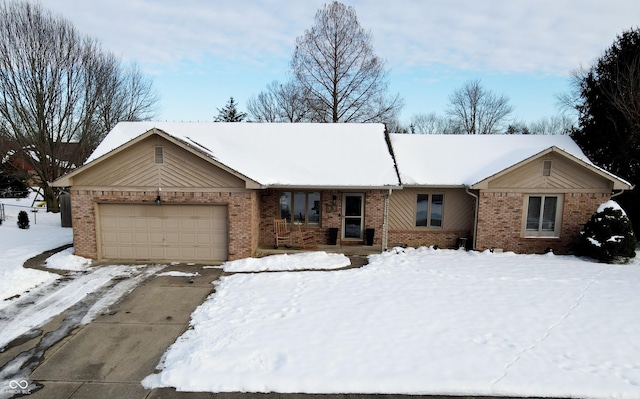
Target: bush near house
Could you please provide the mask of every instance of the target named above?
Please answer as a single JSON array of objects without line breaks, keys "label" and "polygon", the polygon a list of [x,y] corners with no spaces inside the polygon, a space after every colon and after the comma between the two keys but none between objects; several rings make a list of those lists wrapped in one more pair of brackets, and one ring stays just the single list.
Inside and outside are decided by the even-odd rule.
[{"label": "bush near house", "polygon": [[605,263],[623,262],[635,256],[637,241],[634,235],[631,223],[625,212],[619,206],[615,201],[609,201],[601,206],[598,210],[585,225],[583,230],[580,233],[577,249],[578,255],[591,257]]},{"label": "bush near house", "polygon": [[20,229],[27,229],[30,227],[30,223],[28,215],[26,211],[20,211],[18,215],[18,217],[17,224]]}]

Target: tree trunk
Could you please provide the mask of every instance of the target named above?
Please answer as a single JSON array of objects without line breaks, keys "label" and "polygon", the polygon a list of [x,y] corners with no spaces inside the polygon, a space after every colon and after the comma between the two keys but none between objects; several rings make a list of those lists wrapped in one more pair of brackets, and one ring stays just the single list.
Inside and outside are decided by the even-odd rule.
[{"label": "tree trunk", "polygon": [[47,208],[47,212],[51,212],[58,213],[60,210],[58,198],[57,194],[57,190],[56,190],[47,183],[42,183],[42,187],[44,192],[44,198],[46,202]]}]

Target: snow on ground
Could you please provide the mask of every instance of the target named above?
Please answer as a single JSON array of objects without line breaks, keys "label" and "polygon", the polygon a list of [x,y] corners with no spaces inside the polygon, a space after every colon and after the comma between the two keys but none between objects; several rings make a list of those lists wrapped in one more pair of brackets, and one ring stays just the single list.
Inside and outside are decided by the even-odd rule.
[{"label": "snow on ground", "polygon": [[87,269],[91,264],[91,260],[89,259],[74,255],[74,248],[68,248],[53,255],[46,260],[45,265],[48,268],[61,270],[78,271]]},{"label": "snow on ground", "polygon": [[225,262],[222,266],[225,272],[248,272],[271,271],[301,270],[322,269],[336,269],[345,267],[350,265],[350,260],[343,254],[328,253],[321,251],[309,252],[290,255],[285,254],[268,256],[263,258],[247,258],[234,261]]},{"label": "snow on ground", "polygon": [[[47,250],[53,249],[72,242],[72,229],[60,227],[60,214],[47,213],[44,209],[40,209],[38,213],[34,214],[31,207],[35,194],[27,198],[21,199],[0,199],[0,203],[4,204],[6,218],[0,226],[0,310],[11,303],[5,300],[19,295],[32,288],[44,283],[50,284],[58,278],[56,274],[30,269],[26,269],[22,267],[25,261]],[[30,228],[25,230],[17,228],[17,216],[20,210],[25,210],[29,214]]]},{"label": "snow on ground", "polygon": [[197,272],[193,273],[176,271],[170,271],[168,272],[164,272],[157,275],[159,277],[167,276],[172,277],[196,277],[201,275]]},{"label": "snow on ground", "polygon": [[[191,327],[165,352],[159,373],[148,376],[143,382],[144,387],[174,387],[182,391],[238,391],[261,392],[454,394],[471,395],[568,396],[590,398],[640,398],[640,291],[640,261],[627,265],[600,264],[569,256],[497,254],[421,248],[391,251],[370,257],[370,264],[360,269],[323,272],[298,272],[239,274],[223,277],[216,285],[216,291],[192,314]],[[255,262],[270,262],[269,257]]]}]

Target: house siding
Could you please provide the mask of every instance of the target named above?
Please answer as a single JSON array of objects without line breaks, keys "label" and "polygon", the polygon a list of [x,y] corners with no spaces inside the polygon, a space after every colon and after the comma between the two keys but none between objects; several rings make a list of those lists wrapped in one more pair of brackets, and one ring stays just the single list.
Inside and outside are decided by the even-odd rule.
[{"label": "house siding", "polygon": [[[475,199],[462,189],[453,189],[449,188],[437,189],[432,188],[428,189],[404,188],[406,189],[393,191],[389,203],[389,231],[388,246],[438,246],[444,248],[452,248],[457,247],[458,239],[464,237],[470,238],[473,225]],[[416,227],[416,202],[418,194],[444,194],[443,213],[443,226],[440,228]]]},{"label": "house siding", "polygon": [[525,212],[525,193],[511,192],[480,192],[479,204],[476,249],[481,250],[498,248],[519,253],[543,253],[550,249],[555,253],[564,254],[571,253],[584,224],[597,209],[599,205],[610,199],[610,193],[564,193],[564,198],[560,234],[558,238],[531,238],[522,236],[523,216]]},{"label": "house siding", "polygon": [[[162,191],[162,201],[166,204],[223,204],[228,206],[228,251],[229,261],[252,256],[258,244],[258,206],[259,202],[255,191],[218,193],[212,192],[168,192]],[[157,195],[157,191],[113,191],[71,190],[71,201],[74,232],[74,248],[77,255],[95,259],[99,258],[98,241],[99,229],[96,216],[96,203],[153,203]]]}]

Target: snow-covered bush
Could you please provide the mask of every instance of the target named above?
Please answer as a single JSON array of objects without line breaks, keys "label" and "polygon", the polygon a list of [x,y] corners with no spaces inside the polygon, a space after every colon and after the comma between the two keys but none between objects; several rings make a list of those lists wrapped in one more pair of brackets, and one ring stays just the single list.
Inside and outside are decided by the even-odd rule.
[{"label": "snow-covered bush", "polygon": [[601,205],[586,224],[580,234],[577,249],[578,255],[591,257],[600,261],[610,263],[624,261],[635,256],[637,241],[634,235],[631,223],[625,212],[616,202],[611,200]]},{"label": "snow-covered bush", "polygon": [[18,214],[17,224],[20,229],[27,229],[30,227],[30,223],[28,215],[26,211],[20,211]]}]

